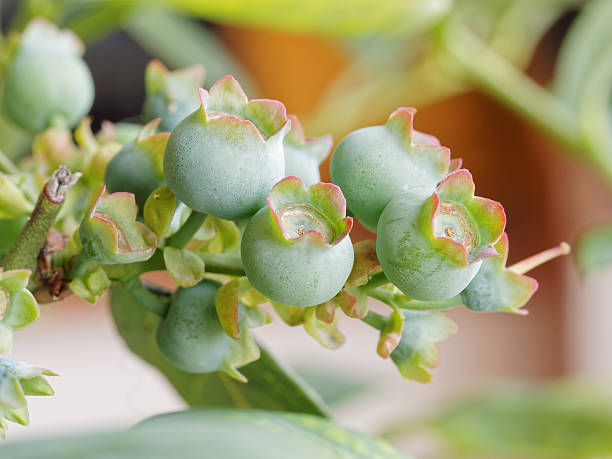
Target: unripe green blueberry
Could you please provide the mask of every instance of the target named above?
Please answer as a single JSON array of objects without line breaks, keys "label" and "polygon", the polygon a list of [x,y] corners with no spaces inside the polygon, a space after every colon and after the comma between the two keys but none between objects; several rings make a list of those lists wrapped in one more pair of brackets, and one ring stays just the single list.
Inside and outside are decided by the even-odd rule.
[{"label": "unripe green blueberry", "polygon": [[461,168],[442,181],[431,196],[423,197],[417,192],[406,192],[393,199],[384,210],[378,223],[376,248],[380,263],[387,278],[408,296],[418,300],[444,300],[459,294],[470,282],[478,272],[484,258],[499,255],[493,246],[502,235],[505,225],[505,215],[500,203],[474,196],[474,186],[470,172]]},{"label": "unripe green blueberry", "polygon": [[170,133],[154,133],[160,121],[159,117],[144,126],[137,139],[125,145],[113,158],[107,166],[104,179],[106,185],[111,193],[122,191],[133,193],[141,213],[148,196],[156,189],[164,184],[163,169],[163,155]]},{"label": "unripe green blueberry", "polygon": [[147,122],[157,118],[161,118],[160,129],[168,132],[172,130],[187,116],[197,109],[199,104],[198,95],[198,89],[204,84],[205,72],[203,66],[197,65],[174,71],[170,71],[158,60],[154,59],[147,66],[145,76],[146,95],[143,107],[143,117]]},{"label": "unripe green blueberry", "polygon": [[53,25],[41,19],[36,19],[27,26],[20,41],[19,46],[8,67],[4,83],[3,96],[3,109],[8,118],[24,129],[33,132],[40,132],[54,123],[72,127],[91,109],[94,96],[94,88],[92,76],[87,66],[81,57],[83,46],[77,37],[69,31],[60,31]]},{"label": "unripe green blueberry", "polygon": [[432,136],[413,130],[413,117],[417,110],[410,108],[400,108],[391,114],[385,125],[362,128],[347,135],[334,150],[330,166],[332,181],[339,186],[346,198],[348,207],[364,226],[372,231],[376,231],[378,220],[386,205],[396,196],[408,190],[427,196],[431,194],[439,182],[443,179],[449,168],[450,154],[448,149],[440,146],[439,140]]},{"label": "unripe green blueberry", "polygon": [[228,75],[214,84],[209,93],[200,89],[202,107],[187,117],[172,131],[164,156],[164,174],[168,186],[177,198],[196,211],[207,213],[226,220],[236,220],[251,216],[264,205],[269,189],[284,176],[283,138],[290,127],[284,107],[280,102],[268,100],[248,100],[236,80]]},{"label": "unripe green blueberry", "polygon": [[[214,301],[221,284],[213,280],[205,279],[194,286],[187,288],[180,288],[173,293],[169,310],[166,316],[162,321],[157,331],[157,343],[165,358],[176,367],[188,372],[197,373],[207,373],[223,369],[229,359],[237,342],[228,336],[223,329],[218,319]],[[249,333],[244,328],[240,333]]]},{"label": "unripe green blueberry", "polygon": [[289,115],[288,118],[291,122],[291,129],[284,139],[285,176],[296,176],[302,179],[307,187],[320,181],[320,177],[319,166],[330,153],[333,143],[332,135],[326,135],[321,137],[306,139],[303,128],[296,115]]},{"label": "unripe green blueberry", "polygon": [[352,226],[352,219],[346,216],[346,203],[338,187],[332,184],[319,183],[306,188],[298,177],[287,177],[274,186],[268,199],[268,206],[264,207],[249,221],[242,238],[241,253],[244,269],[251,284],[263,295],[279,303],[305,307],[320,304],[334,297],[343,287],[351,271],[353,263],[353,248],[348,234]]}]

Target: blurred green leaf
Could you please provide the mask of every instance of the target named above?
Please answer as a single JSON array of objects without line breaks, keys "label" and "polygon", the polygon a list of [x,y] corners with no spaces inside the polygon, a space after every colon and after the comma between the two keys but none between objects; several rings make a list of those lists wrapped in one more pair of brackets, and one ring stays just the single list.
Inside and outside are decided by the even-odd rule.
[{"label": "blurred green leaf", "polygon": [[609,24],[612,19],[612,3],[608,0],[591,0],[585,4],[580,13],[573,23],[560,49],[553,87],[554,92],[562,99],[574,108],[578,105],[581,94],[585,84],[585,78],[592,72],[593,66],[606,57],[605,53],[612,38],[612,29]]},{"label": "blurred green leaf", "polygon": [[612,2],[605,0],[593,0],[585,5],[572,26],[563,44],[558,61],[554,84],[554,92],[567,103],[578,114],[578,123],[584,138],[585,148],[604,169],[612,169],[612,119],[610,115],[610,102],[612,95],[612,30],[609,25],[612,20]]},{"label": "blurred green leaf", "polygon": [[106,35],[121,27],[124,22],[138,2],[133,0],[129,0],[121,2],[115,1],[105,1],[69,0],[64,8],[64,20],[62,26],[73,30],[84,42],[88,43],[102,38]]},{"label": "blurred green leaf", "polygon": [[451,451],[461,454],[479,454],[483,457],[533,458],[542,457],[578,458],[587,457],[609,457],[612,453],[612,403],[609,394],[586,386],[556,383],[537,387],[517,386],[495,389],[460,402],[438,414],[427,423],[441,438]]},{"label": "blurred green leaf", "polygon": [[143,359],[160,370],[168,379],[183,399],[191,406],[228,407],[262,409],[308,413],[323,416],[328,416],[328,410],[318,395],[289,368],[277,361],[265,348],[261,347],[261,355],[260,359],[240,369],[249,382],[245,384],[236,381],[222,373],[198,374],[188,373],[176,368],[166,361],[158,349],[155,336],[160,320],[158,316],[145,310],[123,286],[118,284],[111,287],[111,303],[112,313],[119,332],[130,349]]},{"label": "blurred green leaf", "polygon": [[238,459],[247,458],[257,459],[280,458],[303,459],[409,459],[384,441],[338,426],[327,420],[302,414],[259,411],[208,410],[190,410],[153,417],[125,432],[111,433],[9,444],[0,448],[1,456],[13,459],[37,458],[42,459],[64,459],[68,458],[93,459],[103,458],[128,459],[178,458],[183,459],[210,458]]},{"label": "blurred green leaf", "polygon": [[306,2],[299,0],[253,0],[246,2],[242,0],[214,0],[195,2],[191,0],[162,0],[162,3],[173,6],[189,14],[196,15],[209,20],[232,24],[270,28],[290,31],[294,33],[311,33],[335,36],[394,35],[402,35],[409,32],[426,29],[439,20],[451,8],[452,0],[386,0],[382,2],[377,0],[345,0],[341,1],[313,0]]},{"label": "blurred green leaf", "polygon": [[577,241],[575,253],[576,260],[578,267],[583,274],[587,274],[612,265],[612,223],[608,223],[591,229],[583,233]]},{"label": "blurred green leaf", "polygon": [[454,322],[441,312],[428,312],[403,310],[404,322],[400,341],[391,354],[391,359],[395,364],[404,378],[415,380],[419,382],[428,382],[432,380],[428,370],[436,367],[440,361],[435,344],[448,338],[456,332],[457,328]]},{"label": "blurred green leaf", "polygon": [[[208,87],[221,77],[230,74],[236,77],[245,91],[251,95],[254,86],[248,75],[220,39],[203,25],[192,19],[176,14],[169,10],[158,8],[149,4],[135,10],[125,24],[126,31],[152,56],[158,58],[170,68],[175,69],[181,68],[196,64],[204,66],[206,73],[206,86]],[[251,11],[251,7],[244,9]]]},{"label": "blurred green leaf", "polygon": [[317,391],[327,404],[333,406],[355,398],[369,390],[373,389],[373,385],[365,380],[355,376],[328,371],[312,366],[302,366],[297,369],[298,373]]}]

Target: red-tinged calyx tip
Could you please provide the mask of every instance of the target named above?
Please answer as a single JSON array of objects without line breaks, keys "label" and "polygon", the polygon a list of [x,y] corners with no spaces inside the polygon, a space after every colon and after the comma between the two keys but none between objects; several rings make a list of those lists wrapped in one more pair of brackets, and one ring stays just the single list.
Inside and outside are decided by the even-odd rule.
[{"label": "red-tinged calyx tip", "polygon": [[505,229],[506,219],[505,213],[500,203],[484,198],[474,196],[475,188],[471,173],[463,168],[449,175],[438,185],[430,207],[430,220],[433,237],[446,247],[450,257],[463,266],[500,254],[493,246],[500,240]]},{"label": "red-tinged calyx tip", "polygon": [[413,139],[413,127],[414,117],[417,111],[414,107],[400,107],[391,114],[385,124],[391,130],[406,138],[408,143],[412,145]]},{"label": "red-tinged calyx tip", "polygon": [[284,238],[289,241],[294,241],[302,239],[322,243],[329,246],[339,243],[351,230],[353,223],[352,217],[346,217],[346,202],[340,190],[336,185],[325,183],[317,183],[307,189],[300,177],[290,176],[281,180],[272,188],[267,201],[271,212],[275,219]]}]

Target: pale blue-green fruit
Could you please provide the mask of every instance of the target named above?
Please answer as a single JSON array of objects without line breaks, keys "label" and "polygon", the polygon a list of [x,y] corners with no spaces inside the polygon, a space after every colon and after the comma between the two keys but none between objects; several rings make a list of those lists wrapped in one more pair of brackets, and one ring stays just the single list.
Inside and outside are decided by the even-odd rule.
[{"label": "pale blue-green fruit", "polygon": [[195,286],[187,288],[180,288],[172,295],[170,307],[166,316],[160,324],[157,335],[157,342],[160,350],[167,360],[179,369],[194,373],[207,373],[219,370],[223,367],[226,360],[236,342],[225,333],[218,319],[214,301],[215,296],[221,284],[215,281],[204,279]]},{"label": "pale blue-green fruit", "polygon": [[282,138],[271,138],[265,141],[259,136],[254,128],[243,122],[236,122],[224,118],[206,121],[202,110],[198,109],[180,123],[172,132],[164,154],[164,174],[168,185],[177,198],[196,211],[207,213],[226,220],[235,220],[249,217],[265,204],[267,195],[274,184],[284,176],[284,165]]},{"label": "pale blue-green fruit", "polygon": [[11,62],[6,74],[3,93],[3,108],[5,115],[19,126],[31,132],[40,132],[54,123],[62,124],[68,127],[74,127],[82,117],[88,113],[93,103],[94,95],[93,81],[89,68],[79,56],[50,50],[46,52],[24,51],[19,52]]},{"label": "pale blue-green fruit", "polygon": [[[244,269],[251,284],[263,295],[279,303],[305,307],[320,304],[334,297],[343,287],[351,271],[353,263],[353,249],[350,238],[346,236],[335,245],[324,244],[316,240],[317,236],[288,241],[280,235],[276,221],[270,209],[265,206],[249,222],[242,238],[241,253]],[[313,222],[312,218],[305,218],[305,222]]]},{"label": "pale blue-green fruit", "polygon": [[396,197],[385,208],[378,223],[376,246],[378,258],[387,278],[408,296],[414,299],[426,301],[442,300],[450,298],[464,290],[480,269],[482,261],[476,261],[464,267],[460,266],[443,251],[434,246],[423,230],[427,215],[424,216],[423,207],[429,204],[429,200],[418,193],[407,192]]},{"label": "pale blue-green fruit", "polygon": [[439,146],[437,138],[412,130],[413,109],[400,108],[390,116],[385,125],[362,128],[347,135],[336,148],[331,159],[330,169],[332,181],[341,188],[350,210],[367,229],[376,231],[378,220],[385,207],[395,196],[409,190],[426,196],[432,193],[436,186],[444,177],[448,169],[450,154],[447,148]]}]

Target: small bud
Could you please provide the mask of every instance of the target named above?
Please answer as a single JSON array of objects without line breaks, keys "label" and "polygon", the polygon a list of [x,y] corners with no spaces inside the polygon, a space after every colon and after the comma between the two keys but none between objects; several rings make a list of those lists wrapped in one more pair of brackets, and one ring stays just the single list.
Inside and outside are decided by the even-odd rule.
[{"label": "small bud", "polygon": [[98,198],[81,223],[79,234],[84,254],[102,264],[129,263],[147,260],[153,255],[157,242],[155,234],[146,226],[136,220],[137,208],[133,194],[122,192],[104,195],[105,189],[103,188]]}]

